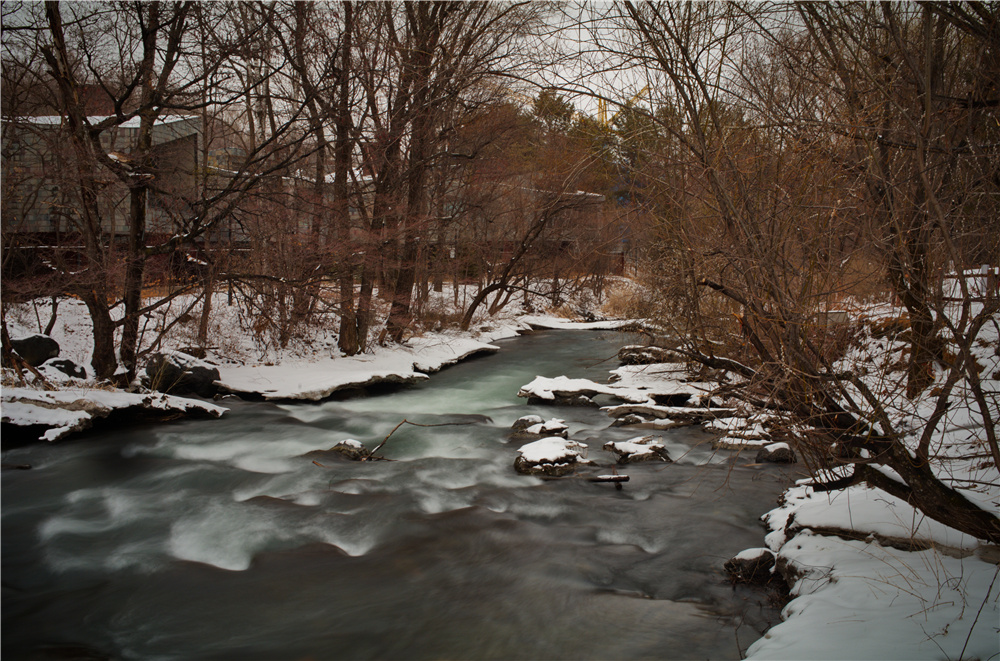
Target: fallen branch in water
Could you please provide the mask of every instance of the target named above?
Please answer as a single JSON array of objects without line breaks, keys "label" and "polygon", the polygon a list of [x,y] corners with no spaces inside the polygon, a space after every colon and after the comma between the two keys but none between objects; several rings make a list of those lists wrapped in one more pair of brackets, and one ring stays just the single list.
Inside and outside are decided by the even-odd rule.
[{"label": "fallen branch in water", "polygon": [[467,425],[476,424],[473,422],[455,422],[447,423],[425,424],[415,423],[404,419],[392,429],[379,445],[374,448],[367,456],[362,458],[361,461],[384,460],[384,458],[376,456],[376,454],[396,431],[405,424],[420,427],[431,427],[454,426]]}]

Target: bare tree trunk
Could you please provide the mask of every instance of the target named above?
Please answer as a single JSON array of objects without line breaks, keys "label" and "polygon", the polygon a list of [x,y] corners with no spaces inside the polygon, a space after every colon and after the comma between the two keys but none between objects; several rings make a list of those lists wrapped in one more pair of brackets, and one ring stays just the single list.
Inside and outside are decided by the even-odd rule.
[{"label": "bare tree trunk", "polygon": [[86,263],[85,280],[79,283],[79,294],[86,304],[92,320],[94,345],[92,363],[97,379],[111,379],[117,367],[114,345],[114,324],[110,312],[106,268],[95,171],[95,161],[85,127],[85,111],[76,80],[71,71],[63,30],[63,25],[58,2],[46,2],[46,15],[53,46],[43,48],[43,52],[58,86],[62,110],[66,116],[75,157],[76,172],[80,193],[81,231],[85,245]]},{"label": "bare tree trunk", "polygon": [[339,284],[340,316],[338,346],[345,355],[353,355],[360,352],[362,341],[359,336],[358,316],[355,306],[355,277],[354,258],[351,252],[352,245],[349,176],[354,142],[351,137],[352,121],[350,101],[350,77],[352,73],[352,42],[354,26],[353,2],[345,1],[343,5],[344,12],[343,39],[341,46],[341,65],[339,71],[340,78],[337,93],[335,153],[334,194],[336,209],[337,237],[340,245]]}]

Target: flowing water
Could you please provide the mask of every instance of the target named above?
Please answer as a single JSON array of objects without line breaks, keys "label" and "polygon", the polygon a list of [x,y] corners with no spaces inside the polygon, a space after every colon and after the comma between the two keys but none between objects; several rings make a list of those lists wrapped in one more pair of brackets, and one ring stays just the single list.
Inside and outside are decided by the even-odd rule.
[{"label": "flowing water", "polygon": [[[646,432],[609,427],[610,419],[594,408],[529,406],[515,393],[537,375],[603,378],[617,363],[608,360],[627,339],[615,333],[548,331],[500,343],[503,351],[447,369],[423,384],[359,398],[308,404],[225,402],[232,410],[222,420],[193,420],[95,432],[57,444],[38,444],[4,452],[5,464],[32,464],[32,470],[4,470],[2,482],[3,658],[248,659],[735,659],[777,615],[758,593],[730,587],[721,569],[726,558],[762,542],[757,517],[771,507],[788,476],[777,466],[747,467],[744,459],[711,453],[708,436],[696,428],[660,432],[677,463],[626,466],[631,479],[622,491],[581,478],[546,480],[516,474],[512,466],[520,442],[507,440],[511,423],[530,413],[566,419],[572,439],[586,442],[606,473],[612,457],[600,445]],[[461,423],[432,427],[402,426],[379,452],[394,461],[358,463],[316,453],[352,437],[373,448],[404,419],[421,424]]]}]

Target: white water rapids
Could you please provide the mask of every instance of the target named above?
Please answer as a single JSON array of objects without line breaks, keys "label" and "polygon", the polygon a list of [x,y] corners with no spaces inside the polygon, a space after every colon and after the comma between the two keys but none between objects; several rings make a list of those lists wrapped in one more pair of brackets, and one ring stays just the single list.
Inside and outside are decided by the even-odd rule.
[{"label": "white water rapids", "polygon": [[[729,586],[721,570],[724,560],[763,541],[757,517],[771,507],[787,478],[778,466],[748,468],[727,453],[715,456],[699,428],[659,432],[676,463],[627,466],[631,479],[622,491],[578,477],[548,481],[516,474],[512,465],[520,442],[507,440],[512,421],[526,414],[563,418],[606,473],[613,460],[600,446],[648,432],[609,427],[611,419],[596,409],[529,406],[515,394],[537,375],[605,379],[617,347],[629,341],[615,333],[551,331],[503,342],[501,352],[449,368],[422,384],[363,397],[307,404],[225,403],[233,408],[222,420],[193,420],[92,433],[53,445],[37,444],[4,452],[4,463],[33,465],[30,470],[3,472],[3,658],[247,659],[736,658],[777,615],[757,594]],[[434,427],[401,426],[379,453],[394,461],[356,463],[320,453],[343,439],[354,438],[373,449],[403,419],[422,424],[461,423]]]}]

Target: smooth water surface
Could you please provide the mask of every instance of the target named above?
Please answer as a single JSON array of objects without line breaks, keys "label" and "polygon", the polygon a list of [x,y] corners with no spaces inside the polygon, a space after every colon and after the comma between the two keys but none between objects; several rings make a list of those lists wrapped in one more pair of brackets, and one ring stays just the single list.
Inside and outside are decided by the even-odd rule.
[{"label": "smooth water surface", "polygon": [[[578,477],[550,481],[516,474],[512,467],[519,443],[507,439],[511,422],[529,413],[566,419],[573,439],[589,443],[591,456],[607,473],[613,459],[600,445],[650,432],[608,427],[612,420],[595,408],[529,406],[515,393],[536,375],[605,378],[625,337],[612,333],[548,331],[500,343],[503,351],[447,369],[423,384],[368,397],[312,404],[224,403],[232,409],[222,420],[188,421],[93,433],[56,444],[40,444],[4,452],[4,463],[33,465],[28,471],[4,471],[2,482],[3,658],[231,659],[735,659],[778,614],[762,605],[763,596],[730,587],[720,567],[733,554],[763,542],[757,517],[771,507],[787,478],[779,467],[744,467],[747,460],[711,453],[708,436],[696,428],[660,432],[676,462],[626,466],[631,479],[622,491]],[[354,463],[320,452],[349,437],[375,448],[404,419],[430,427],[401,426],[380,452],[393,461]]]}]

